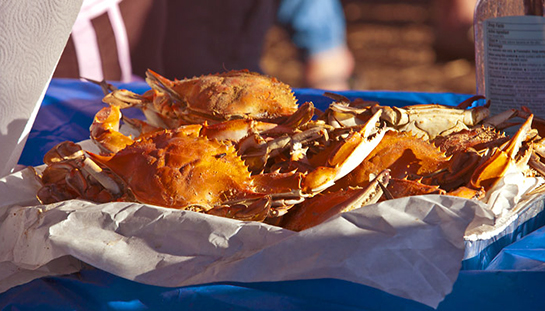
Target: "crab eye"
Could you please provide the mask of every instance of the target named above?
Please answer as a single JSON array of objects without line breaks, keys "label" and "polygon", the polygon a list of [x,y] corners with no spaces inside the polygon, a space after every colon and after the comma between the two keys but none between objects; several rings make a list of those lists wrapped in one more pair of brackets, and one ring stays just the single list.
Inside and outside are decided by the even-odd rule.
[{"label": "crab eye", "polygon": [[222,153],[214,155],[214,157],[218,159],[222,158],[228,154],[225,153]]}]

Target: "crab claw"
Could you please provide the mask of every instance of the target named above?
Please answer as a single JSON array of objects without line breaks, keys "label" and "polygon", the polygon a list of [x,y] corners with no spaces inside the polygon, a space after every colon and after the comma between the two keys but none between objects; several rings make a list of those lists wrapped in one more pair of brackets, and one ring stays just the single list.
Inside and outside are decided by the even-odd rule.
[{"label": "crab claw", "polygon": [[384,170],[371,181],[369,185],[363,188],[348,188],[333,192],[318,195],[293,208],[282,220],[282,227],[295,231],[300,231],[317,225],[338,214],[356,209],[366,205],[375,203],[379,200],[383,193],[383,187],[387,186],[390,179],[389,170]]},{"label": "crab claw", "polygon": [[175,85],[176,84],[172,81],[149,69],[148,69],[146,73],[146,82],[154,89],[166,93],[174,99],[182,103],[186,102],[182,96],[174,89]]},{"label": "crab claw", "polygon": [[338,180],[345,176],[357,167],[378,145],[384,136],[387,130],[381,127],[377,129],[376,125],[381,113],[379,110],[369,120],[359,131],[353,132],[334,150],[330,153],[326,164],[318,167],[307,175],[303,181],[302,188],[304,193],[315,193],[320,192],[330,187]]},{"label": "crab claw", "polygon": [[137,106],[141,105],[145,98],[141,95],[135,93],[124,89],[114,90],[103,97],[103,102],[111,106],[115,106],[119,107],[123,109],[130,107]]},{"label": "crab claw", "polygon": [[121,115],[120,108],[116,106],[109,106],[101,109],[95,116],[92,124],[90,128],[91,139],[99,148],[102,152],[109,153],[115,153],[122,149],[128,145],[133,143],[132,139],[124,135],[119,132],[119,123],[121,119]]},{"label": "crab claw", "polygon": [[477,167],[470,180],[470,185],[474,188],[479,190],[482,186],[486,190],[490,189],[509,169],[513,165],[517,165],[515,159],[520,148],[528,133],[531,129],[531,125],[533,120],[533,115],[530,115],[517,132],[511,139],[504,148],[499,148],[483,163],[478,167]]}]

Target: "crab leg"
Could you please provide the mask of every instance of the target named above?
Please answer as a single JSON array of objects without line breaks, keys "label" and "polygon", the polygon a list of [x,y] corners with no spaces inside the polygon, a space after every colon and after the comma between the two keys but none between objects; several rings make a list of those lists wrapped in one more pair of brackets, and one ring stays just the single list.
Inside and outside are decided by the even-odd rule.
[{"label": "crab leg", "polygon": [[131,107],[137,107],[141,109],[145,116],[148,124],[161,128],[174,128],[181,125],[181,120],[165,117],[165,115],[176,115],[176,112],[170,111],[166,112],[158,111],[154,106],[156,105],[160,107],[166,107],[165,110],[172,106],[170,103],[170,98],[164,94],[151,90],[142,95],[137,94],[128,90],[122,89],[118,90],[115,90],[108,94],[103,98],[103,102],[111,106],[119,107],[121,109],[125,109]]},{"label": "crab leg", "polygon": [[510,109],[502,112],[493,116],[491,116],[483,120],[482,124],[486,126],[491,126],[496,129],[503,130],[512,126],[518,125],[520,123],[514,122],[507,122],[510,120],[518,116],[518,111],[515,109]]},{"label": "crab leg", "polygon": [[[67,141],[59,144],[49,151],[44,157],[44,161],[48,166],[43,174],[42,180],[47,184],[53,185],[53,187],[64,183],[70,187],[74,191],[78,193],[80,197],[86,198],[85,193],[89,185],[88,184],[86,178],[90,175],[112,195],[117,198],[121,193],[121,189],[117,182],[105,173],[97,164],[87,157],[80,146],[72,142]],[[49,202],[52,195],[48,189],[50,187],[45,187],[38,194],[38,199],[42,202]]]},{"label": "crab leg", "polygon": [[114,91],[118,90],[118,88],[113,85],[109,83],[105,80],[98,81],[93,79],[87,78],[82,78],[85,80],[95,84],[101,87],[102,91],[103,91],[104,95],[106,95]]},{"label": "crab leg", "polygon": [[[45,164],[58,163],[77,163],[72,166],[79,167],[84,171],[95,178],[97,181],[114,194],[119,194],[121,190],[117,183],[113,179],[106,175],[100,167],[93,161],[87,157],[80,146],[72,142],[67,141],[59,144],[45,155],[44,160]],[[78,165],[77,162],[82,162],[82,165]]]},{"label": "crab leg", "polygon": [[[472,105],[473,103],[474,102],[478,100],[485,99],[485,97],[481,95],[476,95],[470,97],[457,105],[456,108],[461,109],[466,109]],[[489,106],[489,102],[485,105],[488,107]]]},{"label": "crab leg", "polygon": [[376,124],[380,115],[379,111],[368,123],[357,131],[350,133],[348,137],[337,145],[333,150],[329,150],[326,160],[313,168],[315,169],[307,173],[296,172],[280,173],[272,173],[261,175],[254,180],[258,186],[259,191],[271,195],[272,199],[271,211],[268,217],[276,217],[284,215],[293,205],[312,197],[330,187],[338,180],[345,176],[358,166],[379,143],[384,136],[386,130],[382,128],[376,129]]},{"label": "crab leg", "polygon": [[[308,102],[304,104],[292,115],[284,122],[280,124],[249,119],[233,119],[211,124],[204,122],[204,124],[166,124],[163,119],[156,120],[146,113],[149,109],[143,109],[148,120],[152,120],[152,123],[136,119],[123,118],[123,121],[137,132],[141,134],[146,134],[165,129],[195,126],[200,130],[200,135],[213,139],[229,141],[236,143],[242,139],[254,134],[259,134],[276,136],[291,133],[298,127],[308,123],[313,118],[314,107],[312,103]],[[124,147],[125,143],[118,143],[119,139],[124,139],[123,135],[112,133],[118,131],[121,114],[119,110],[134,105],[139,101],[138,95],[128,91],[123,90],[111,93],[107,95],[104,101],[112,107],[103,109],[96,115],[92,128],[91,136],[100,142],[102,150],[109,153],[116,152],[119,147]],[[107,140],[98,136],[105,135],[110,139],[116,141],[112,147]],[[120,100],[115,96],[123,96],[123,91],[129,95],[124,100]],[[155,116],[162,116],[158,112],[154,111]],[[136,103],[130,103],[132,97],[135,99]]]},{"label": "crab leg", "polygon": [[122,89],[118,89],[106,94],[102,101],[110,106],[114,106],[119,107],[122,109],[135,106],[140,105],[145,98],[141,95],[137,94],[128,90]]},{"label": "crab leg", "polygon": [[240,141],[238,145],[239,154],[242,156],[250,167],[252,171],[260,171],[270,157],[274,157],[286,150],[290,149],[290,153],[295,154],[299,154],[310,143],[312,143],[323,137],[327,137],[327,129],[320,126],[312,127],[301,132],[291,135],[285,134],[277,138],[268,141],[258,133],[254,133],[254,135],[249,135]]},{"label": "crab leg", "polygon": [[104,188],[108,190],[114,195],[118,195],[121,193],[121,189],[117,183],[111,178],[106,174],[103,171],[95,162],[90,159],[86,157],[83,163],[83,169],[89,174],[95,178]]},{"label": "crab leg", "polygon": [[[122,115],[118,106],[111,106],[103,108],[96,114],[93,122],[90,128],[90,136],[92,140],[99,148],[103,153],[110,154],[115,154],[120,150],[135,142],[133,139],[119,132],[120,122]],[[134,119],[124,119],[127,123],[127,124],[135,129],[142,131],[138,139],[142,138],[147,134],[152,134],[158,130],[162,130],[149,125],[142,121]],[[203,126],[195,124],[193,125],[188,125],[178,128],[178,131],[188,135],[197,136],[201,133]]]},{"label": "crab leg", "polygon": [[[260,135],[249,136],[242,140],[238,146],[239,152],[249,165],[253,171],[259,170],[270,157],[273,157],[290,148],[290,153],[294,159],[300,159],[306,147],[321,138],[328,140],[331,130],[336,131],[335,135],[339,137],[348,137],[351,131],[358,127],[361,137],[374,137],[373,135],[379,131],[376,126],[379,121],[381,112],[379,111],[368,120],[365,125],[356,127],[349,129],[339,129],[333,130],[332,126],[322,125],[312,127],[291,136],[285,135],[267,142]],[[343,143],[344,147],[343,151],[349,150],[351,142],[348,140]],[[330,162],[327,166],[334,166],[335,164]],[[353,145],[359,142],[352,141]],[[369,148],[375,148],[370,145]],[[362,139],[359,143],[363,143]]]},{"label": "crab leg", "polygon": [[258,199],[248,200],[244,200],[239,202],[233,203],[227,202],[223,205],[214,207],[205,212],[212,215],[248,221],[263,221],[269,214],[271,210],[271,196],[265,196]]}]

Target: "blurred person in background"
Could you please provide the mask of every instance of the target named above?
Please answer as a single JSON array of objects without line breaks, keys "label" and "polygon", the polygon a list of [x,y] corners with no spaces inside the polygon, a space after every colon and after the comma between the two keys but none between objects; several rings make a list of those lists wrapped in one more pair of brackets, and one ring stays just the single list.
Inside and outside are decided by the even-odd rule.
[{"label": "blurred person in background", "polygon": [[435,0],[435,24],[436,38],[434,47],[438,56],[439,60],[451,60],[459,58],[465,58],[470,60],[474,60],[474,42],[473,25],[474,11],[477,0]]},{"label": "blurred person in background", "polygon": [[349,89],[348,81],[352,74],[355,66],[353,55],[347,46],[346,31],[346,23],[342,6],[339,1],[327,0],[282,0],[277,15],[278,23],[287,30],[293,42],[299,49],[305,65],[304,77],[306,86],[321,89],[338,90]]},{"label": "blurred person in background", "polygon": [[230,70],[247,69],[251,71],[262,72],[259,66],[267,33],[273,25],[278,24],[287,29],[293,42],[297,47],[305,64],[305,87],[338,90],[349,89],[348,81],[354,68],[354,59],[346,44],[346,27],[343,10],[339,1],[331,0],[239,0],[235,1],[215,0],[192,1],[168,0],[85,0],[69,40],[53,77],[102,79],[128,82],[144,78],[146,69],[151,69],[171,79],[179,79]]}]

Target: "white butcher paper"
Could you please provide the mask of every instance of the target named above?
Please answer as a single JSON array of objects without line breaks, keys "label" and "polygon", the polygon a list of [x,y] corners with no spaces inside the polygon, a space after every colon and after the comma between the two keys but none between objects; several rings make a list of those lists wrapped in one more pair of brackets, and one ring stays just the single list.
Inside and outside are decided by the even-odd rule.
[{"label": "white butcher paper", "polygon": [[[3,242],[0,247],[0,292],[42,276],[71,273],[88,264],[121,277],[147,284],[170,287],[202,284],[214,282],[252,282],[334,278],[366,285],[434,307],[450,292],[459,272],[464,252],[464,233],[469,227],[491,220],[485,205],[475,201],[440,195],[417,196],[393,200],[371,205],[334,217],[322,224],[301,232],[296,232],[257,222],[246,222],[197,213],[133,203],[117,203],[97,204],[79,200],[74,200],[46,205],[35,204],[34,196],[39,186],[30,168],[0,179],[0,198],[8,198],[10,193],[20,193],[5,203],[0,203],[0,236]],[[480,220],[473,221],[475,214],[484,215]]]}]

